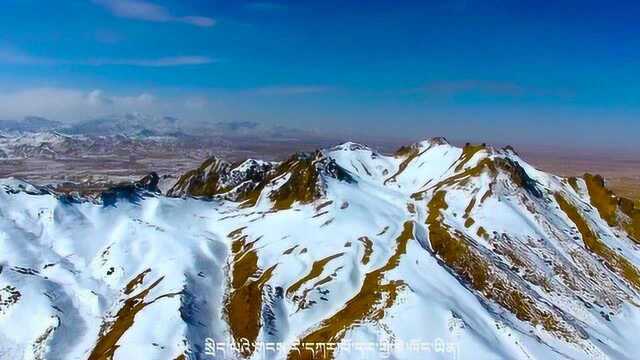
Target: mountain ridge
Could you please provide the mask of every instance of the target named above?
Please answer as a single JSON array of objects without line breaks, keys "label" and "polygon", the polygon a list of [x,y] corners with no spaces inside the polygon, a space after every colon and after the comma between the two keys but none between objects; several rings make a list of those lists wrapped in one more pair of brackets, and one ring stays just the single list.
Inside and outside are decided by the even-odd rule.
[{"label": "mountain ridge", "polygon": [[[71,358],[126,358],[136,353],[161,358],[202,358],[207,337],[219,342],[248,340],[252,344],[226,356],[241,358],[349,358],[355,355],[338,349],[321,355],[294,346],[298,343],[355,342],[444,341],[455,346],[458,358],[498,357],[507,358],[633,358],[640,344],[634,334],[640,327],[640,245],[638,237],[640,208],[608,191],[601,177],[563,178],[541,172],[523,161],[513,149],[470,144],[457,148],[439,137],[403,147],[390,156],[352,142],[305,154],[295,154],[280,162],[243,161],[231,163],[215,157],[183,175],[165,196],[155,193],[157,178],[150,177],[136,187],[124,189],[124,194],[141,191],[142,197],[116,196],[100,203],[64,203],[50,193],[14,191],[16,182],[3,184],[0,231],[4,253],[0,287],[15,300],[0,309],[0,351],[16,347],[19,354],[55,356],[65,349]],[[54,320],[44,327],[30,326],[18,340],[7,340],[6,331],[12,319],[31,318],[31,308]],[[444,356],[433,351],[425,354],[398,348],[389,350],[394,357],[416,359]],[[153,330],[153,318],[162,318],[174,325],[161,334]],[[69,313],[89,329],[75,340],[64,334],[79,332]],[[265,351],[256,342],[281,342],[279,350]],[[41,254],[27,252],[17,239],[28,239]],[[85,293],[82,298],[61,301],[71,291]],[[96,316],[103,320],[99,327],[87,321]],[[94,240],[81,241],[90,230]],[[37,294],[50,291],[54,299]]]}]

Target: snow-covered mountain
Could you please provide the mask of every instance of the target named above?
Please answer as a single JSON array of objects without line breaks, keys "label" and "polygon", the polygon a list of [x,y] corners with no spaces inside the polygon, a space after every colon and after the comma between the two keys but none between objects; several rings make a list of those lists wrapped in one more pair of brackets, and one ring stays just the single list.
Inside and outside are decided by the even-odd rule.
[{"label": "snow-covered mountain", "polygon": [[64,130],[68,133],[99,136],[110,135],[145,136],[175,134],[181,133],[183,125],[183,121],[176,118],[168,116],[163,116],[159,117],[137,112],[135,113],[115,114],[98,118],[82,121],[70,125]]},{"label": "snow-covered mountain", "polygon": [[28,116],[21,120],[0,120],[0,135],[9,136],[17,136],[31,133],[54,132],[67,135],[94,137],[107,136],[123,136],[137,138],[158,137],[201,138],[218,138],[222,137],[248,139],[252,138],[266,140],[287,141],[305,139],[326,139],[310,129],[303,130],[275,124],[269,124],[250,121],[221,121],[191,120],[169,116],[161,116],[138,112],[127,113],[117,113],[86,119],[80,119],[69,122],[61,122],[36,116]]},{"label": "snow-covered mountain", "polygon": [[[16,180],[4,180],[0,200],[0,358],[55,359],[170,359],[201,358],[302,359],[454,358],[475,359],[638,358],[640,342],[640,208],[608,191],[600,177],[562,178],[535,170],[512,150],[472,145],[458,148],[441,139],[430,139],[401,149],[390,157],[360,144],[350,143],[309,154],[296,154],[279,164],[252,160],[233,164],[214,157],[181,177],[165,197],[155,191],[152,178],[140,184],[113,189],[101,202],[72,200]],[[226,345],[237,342],[242,346],[234,351]]]},{"label": "snow-covered mountain", "polygon": [[167,150],[168,154],[201,152],[210,153],[232,148],[235,143],[239,145],[237,150],[246,152],[248,148],[258,148],[286,142],[308,143],[327,142],[312,133],[280,126],[271,126],[248,121],[215,122],[193,122],[169,116],[157,116],[136,112],[131,113],[116,114],[70,123],[65,123],[32,116],[19,121],[7,120],[0,120],[0,159],[49,159],[91,156],[124,155],[140,156],[151,152],[158,153]]},{"label": "snow-covered mountain", "polygon": [[14,121],[6,120],[0,121],[0,131],[11,132],[34,132],[47,131],[54,130],[63,126],[63,124],[57,121],[50,120],[45,118],[34,116],[29,116],[20,121]]},{"label": "snow-covered mountain", "polygon": [[142,136],[112,135],[100,136],[78,135],[70,135],[54,131],[44,131],[42,132],[23,132],[0,135],[0,159],[49,159],[72,158],[91,156],[102,156],[110,154],[133,154],[142,155],[148,152],[157,151],[172,146],[177,146],[178,139],[170,136]]}]

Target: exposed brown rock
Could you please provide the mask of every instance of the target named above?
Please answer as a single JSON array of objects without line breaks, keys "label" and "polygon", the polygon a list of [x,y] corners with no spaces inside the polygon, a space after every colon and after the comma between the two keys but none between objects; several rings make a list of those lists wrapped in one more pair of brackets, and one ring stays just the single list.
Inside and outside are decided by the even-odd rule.
[{"label": "exposed brown rock", "polygon": [[582,237],[583,242],[588,249],[600,257],[601,257],[607,267],[612,271],[623,277],[636,288],[640,290],[640,271],[624,257],[616,253],[608,247],[597,237],[580,213],[578,209],[568,201],[560,194],[555,194],[555,198],[560,207],[577,227]]},{"label": "exposed brown rock", "polygon": [[[232,231],[229,235],[232,240],[232,249],[233,261],[230,265],[230,275],[229,284],[225,300],[225,313],[232,336],[238,342],[242,339],[246,339],[253,343],[257,338],[262,324],[261,313],[263,305],[262,300],[263,288],[270,278],[277,265],[271,267],[263,271],[257,266],[258,258],[257,253],[253,246],[254,242],[247,242],[247,235],[242,235],[243,228]],[[248,357],[256,350],[252,347],[244,350],[240,355]]]},{"label": "exposed brown rock", "polygon": [[[94,348],[88,358],[90,360],[113,359],[114,354],[118,347],[117,343],[127,330],[133,326],[136,315],[146,307],[163,298],[179,295],[181,293],[170,293],[159,296],[149,301],[145,301],[150,291],[156,287],[165,277],[161,277],[149,286],[137,294],[125,299],[123,305],[114,317],[104,321],[100,330],[98,339]],[[123,291],[124,295],[130,295],[144,281],[144,277],[151,271],[147,269],[129,282]]]},{"label": "exposed brown rock", "polygon": [[[337,342],[343,338],[348,330],[362,322],[374,322],[382,319],[386,310],[394,304],[399,293],[405,285],[401,280],[392,280],[385,283],[384,276],[387,272],[397,267],[403,254],[405,254],[408,242],[413,237],[413,222],[405,222],[403,231],[396,240],[396,249],[385,265],[371,272],[366,275],[360,292],[346,303],[344,307],[328,319],[323,320],[316,329],[307,334],[300,342],[304,343]],[[312,359],[312,354],[301,349],[301,355],[291,350],[287,359]],[[323,354],[315,353],[315,359],[321,359]],[[333,358],[333,353],[328,353],[329,358]]]},{"label": "exposed brown rock", "polygon": [[441,211],[449,208],[445,200],[446,191],[439,191],[434,194],[428,205],[429,214],[427,220],[429,232],[429,240],[434,251],[462,280],[485,297],[495,302],[512,313],[520,320],[529,322],[535,325],[540,324],[547,330],[569,340],[573,338],[574,332],[563,323],[549,310],[540,308],[536,301],[529,296],[526,290],[521,288],[517,283],[509,281],[501,269],[491,265],[491,261],[485,258],[483,254],[470,245],[471,241],[463,234],[456,231],[452,232],[442,221]]},{"label": "exposed brown rock", "polygon": [[361,261],[363,265],[367,265],[370,260],[371,255],[373,252],[373,243],[368,237],[364,236],[358,239],[364,246],[364,252]]},{"label": "exposed brown rock", "polygon": [[640,208],[636,207],[633,200],[621,197],[617,197],[613,192],[606,188],[604,179],[598,175],[585,174],[584,178],[589,194],[591,203],[598,211],[601,217],[606,221],[609,226],[619,227],[625,230],[636,243],[640,244]]}]

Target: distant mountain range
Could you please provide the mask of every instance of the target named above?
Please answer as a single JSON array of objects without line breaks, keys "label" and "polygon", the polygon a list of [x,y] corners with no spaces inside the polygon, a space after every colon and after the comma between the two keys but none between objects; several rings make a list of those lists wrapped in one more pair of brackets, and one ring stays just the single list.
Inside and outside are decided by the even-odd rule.
[{"label": "distant mountain range", "polygon": [[0,121],[0,159],[67,159],[77,157],[112,155],[133,156],[143,156],[154,153],[179,154],[189,154],[195,152],[219,152],[224,149],[238,148],[242,151],[243,146],[258,146],[262,143],[315,139],[312,133],[279,126],[272,127],[248,121],[200,123],[193,123],[168,116],[158,117],[140,113],[127,113],[119,115],[113,115],[72,123],[64,123],[39,117],[27,117],[19,121]]},{"label": "distant mountain range", "polygon": [[66,126],[62,131],[72,134],[78,134],[96,136],[114,135],[118,134],[130,136],[144,136],[173,135],[180,134],[182,130],[181,122],[175,118],[166,116],[162,117],[151,116],[139,113],[128,113],[121,115],[112,115],[80,122]]},{"label": "distant mountain range", "polygon": [[64,123],[40,117],[27,117],[22,120],[10,120],[0,121],[0,131],[5,132],[35,132],[54,131],[60,133],[72,135],[105,136],[115,135],[138,136],[149,136],[176,133],[180,131],[179,120],[171,117],[156,117],[138,113],[127,113],[120,115],[113,115],[71,123]]},{"label": "distant mountain range", "polygon": [[131,155],[142,156],[149,153],[172,150],[169,147],[181,147],[180,138],[165,136],[137,136],[133,137],[120,134],[102,136],[80,135],[69,135],[54,131],[44,131],[40,132],[27,132],[10,135],[0,135],[0,159],[59,159],[83,157],[113,155],[127,156]]},{"label": "distant mountain range", "polygon": [[135,112],[133,113],[117,114],[71,123],[64,123],[36,116],[27,117],[22,120],[0,120],[0,132],[7,133],[16,133],[54,131],[58,133],[70,135],[102,136],[121,135],[132,137],[170,136],[176,137],[183,136],[227,136],[231,137],[238,136],[266,136],[296,137],[313,136],[313,133],[281,126],[268,126],[256,122],[246,121],[213,122],[209,123],[203,122],[191,122],[169,116],[154,116],[142,113]]},{"label": "distant mountain range", "polygon": [[35,132],[52,130],[64,127],[63,123],[55,121],[40,117],[30,116],[18,121],[14,120],[4,120],[0,121],[0,131],[7,132]]}]

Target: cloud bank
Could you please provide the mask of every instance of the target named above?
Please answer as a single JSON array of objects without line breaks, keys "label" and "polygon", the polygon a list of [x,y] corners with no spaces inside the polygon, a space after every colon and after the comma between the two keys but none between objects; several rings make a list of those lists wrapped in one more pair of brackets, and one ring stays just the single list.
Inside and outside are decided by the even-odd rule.
[{"label": "cloud bank", "polygon": [[20,119],[27,116],[36,115],[62,121],[70,121],[81,120],[116,112],[151,111],[156,107],[157,99],[153,94],[143,93],[132,95],[110,95],[99,89],[89,91],[61,88],[50,88],[44,87],[40,88],[27,89],[10,92],[0,92],[0,106],[2,112],[0,120],[9,120]]},{"label": "cloud bank", "polygon": [[164,67],[187,66],[212,64],[218,60],[207,56],[194,55],[182,56],[174,56],[154,58],[145,58],[141,59],[137,58],[103,58],[84,60],[72,60],[34,56],[23,52],[8,48],[0,48],[0,63],[16,65],[50,66],[59,65],[103,66],[115,65],[116,66],[155,67]]},{"label": "cloud bank", "polygon": [[333,89],[332,87],[321,85],[290,85],[286,86],[271,86],[256,88],[252,92],[258,95],[296,95],[315,94],[324,93],[329,91]]},{"label": "cloud bank", "polygon": [[38,87],[0,90],[0,120],[18,120],[28,116],[38,116],[64,122],[71,122],[90,119],[112,114],[138,112],[156,116],[175,116],[184,120],[193,122],[228,121],[240,121],[241,127],[250,128],[250,123],[241,121],[255,121],[259,120],[280,121],[282,117],[290,119],[293,115],[276,111],[264,111],[265,107],[280,109],[284,100],[296,103],[300,97],[313,97],[333,89],[323,85],[297,85],[275,86],[231,91],[206,90],[198,92],[162,93],[157,94],[150,91],[141,91],[134,93],[115,93],[98,88],[86,89],[59,87]]},{"label": "cloud bank", "polygon": [[89,60],[83,64],[96,66],[109,65],[123,65],[145,67],[166,67],[192,65],[202,65],[214,63],[217,60],[206,56],[178,56],[174,57],[165,57],[153,59],[105,59]]},{"label": "cloud bank", "polygon": [[192,15],[188,16],[175,16],[169,10],[164,7],[147,1],[139,0],[93,0],[94,3],[105,8],[115,16],[123,18],[154,22],[175,22],[188,24],[200,27],[210,27],[215,25],[215,20],[208,17]]}]

